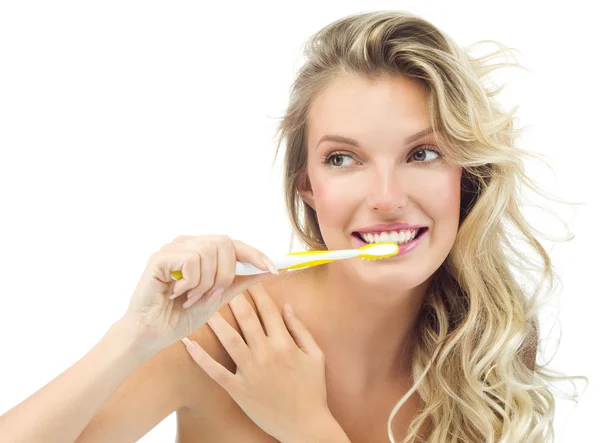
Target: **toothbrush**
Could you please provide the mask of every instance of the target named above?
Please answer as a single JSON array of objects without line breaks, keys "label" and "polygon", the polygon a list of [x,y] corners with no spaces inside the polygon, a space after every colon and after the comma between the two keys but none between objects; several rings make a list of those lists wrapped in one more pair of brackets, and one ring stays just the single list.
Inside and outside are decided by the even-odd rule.
[{"label": "toothbrush", "polygon": [[[282,255],[271,260],[278,270],[293,270],[315,266],[335,261],[356,257],[368,260],[374,260],[386,258],[394,256],[399,252],[399,245],[395,242],[379,242],[365,245],[357,249],[337,250],[329,250],[298,252],[294,252]],[[253,275],[268,272],[258,268],[249,263],[237,261],[235,275]],[[172,271],[171,274],[175,280],[180,280],[183,276],[181,271]]]}]

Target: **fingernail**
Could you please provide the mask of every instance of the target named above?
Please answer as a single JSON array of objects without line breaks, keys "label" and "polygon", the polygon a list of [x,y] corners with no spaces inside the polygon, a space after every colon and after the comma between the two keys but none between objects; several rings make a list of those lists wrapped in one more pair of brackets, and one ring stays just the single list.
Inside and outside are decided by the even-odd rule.
[{"label": "fingernail", "polygon": [[197,295],[189,299],[183,304],[183,308],[186,309],[189,307],[199,299],[202,295],[203,294],[197,294]]},{"label": "fingernail", "polygon": [[278,273],[277,269],[273,263],[268,259],[264,258],[266,259],[263,259],[263,263],[267,266],[270,272],[275,275],[278,275]]},{"label": "fingernail", "polygon": [[288,314],[292,315],[296,314],[295,313],[291,305],[286,303],[284,307]]},{"label": "fingernail", "polygon": [[172,294],[169,298],[171,300],[175,299],[176,297],[180,295],[181,294],[174,294],[176,293]]}]

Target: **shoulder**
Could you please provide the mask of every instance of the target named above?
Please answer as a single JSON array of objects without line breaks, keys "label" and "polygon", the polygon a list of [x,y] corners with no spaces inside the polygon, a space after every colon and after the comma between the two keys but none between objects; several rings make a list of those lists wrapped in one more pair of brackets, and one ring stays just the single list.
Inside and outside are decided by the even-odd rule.
[{"label": "shoulder", "polygon": [[[189,407],[200,408],[204,405],[209,405],[227,392],[214,381],[201,367],[197,365],[187,352],[183,343],[179,342],[178,347],[180,355],[177,359],[184,362],[181,376],[188,385],[186,397],[182,400]],[[231,372],[236,373],[236,365],[210,326],[206,324],[188,336],[192,340],[196,341],[213,359]],[[272,277],[262,282],[264,289],[281,311],[285,302],[285,294],[283,294],[282,288],[290,289],[289,279],[285,278],[290,274]],[[243,334],[229,304],[225,304],[218,311],[227,322],[243,337]],[[245,297],[258,316],[257,307],[251,295],[253,286],[238,295],[238,297]],[[198,399],[201,391],[203,399]]]},{"label": "shoulder", "polygon": [[[218,337],[207,323],[187,337],[192,340],[196,341],[213,359],[231,371],[235,373],[235,364],[221,343]],[[241,335],[242,333],[238,323],[229,305],[225,304],[218,311],[225,320]],[[249,302],[253,309],[257,312],[256,306],[248,290],[247,290],[236,297],[245,297]],[[204,372],[190,357],[190,361],[195,368],[194,372],[198,375],[204,374]],[[182,343],[182,350],[187,353]]]},{"label": "shoulder", "polygon": [[[235,370],[235,365],[222,345],[220,341],[209,325],[206,324],[187,337],[197,342],[218,362],[231,370]],[[278,307],[281,313],[284,304],[297,285],[292,277],[292,273],[286,273],[262,281],[263,288],[267,294]],[[242,333],[238,323],[229,305],[225,304],[218,311],[227,322],[242,336]],[[239,294],[237,297],[245,297],[255,312],[260,318],[257,307],[251,294],[255,286],[251,286],[249,289]],[[185,348],[182,343],[181,347],[185,352]],[[203,372],[199,367],[198,369]]]}]

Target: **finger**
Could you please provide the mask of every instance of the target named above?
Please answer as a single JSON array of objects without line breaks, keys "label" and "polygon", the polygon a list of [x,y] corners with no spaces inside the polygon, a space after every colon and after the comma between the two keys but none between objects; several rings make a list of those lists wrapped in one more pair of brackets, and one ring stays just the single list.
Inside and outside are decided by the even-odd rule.
[{"label": "finger", "polygon": [[[184,304],[184,308],[188,308],[195,304],[201,297],[212,298],[213,293],[219,289],[224,289],[227,285],[226,281],[233,272],[230,270],[232,261],[235,261],[235,254],[232,247],[227,248],[227,242],[218,236],[215,241],[216,245],[214,252],[214,257],[211,258],[210,270],[206,272],[211,272],[212,279],[206,279],[212,282],[209,287],[208,282],[203,282],[203,285],[199,286],[188,294],[188,301]],[[205,253],[206,261],[210,261],[208,259],[209,255]]]},{"label": "finger", "polygon": [[[216,263],[217,259],[218,250],[214,244],[199,243],[197,237],[195,247],[200,257],[200,279],[199,284],[188,292],[187,297],[187,301],[183,304],[183,308],[188,309],[198,301],[203,295],[207,293],[214,283],[215,275],[217,267]],[[194,247],[193,243],[190,247]]]},{"label": "finger", "polygon": [[237,260],[250,263],[260,269],[271,272],[273,274],[277,275],[277,271],[275,266],[267,256],[259,250],[239,240],[232,240],[235,249]]},{"label": "finger", "polygon": [[238,323],[250,350],[257,349],[261,346],[264,346],[266,339],[265,333],[256,313],[246,298],[243,293],[233,298],[229,303],[229,305]]},{"label": "finger", "polygon": [[200,281],[197,287],[188,293],[188,299],[192,298],[194,295],[205,294],[209,288],[213,286],[216,269],[216,264],[217,248],[211,245],[210,249],[204,247],[200,252]]},{"label": "finger", "polygon": [[[322,351],[312,335],[305,326],[295,314],[287,302],[284,307],[284,318],[290,333],[299,348],[303,350],[306,353],[312,355],[322,354]],[[289,307],[291,312],[286,308]]]},{"label": "finger", "polygon": [[237,331],[223,318],[221,314],[217,311],[207,322],[223,346],[237,366],[244,367],[252,358],[251,351]]},{"label": "finger", "polygon": [[236,255],[233,243],[229,237],[224,236],[218,241],[217,256],[217,268],[214,283],[210,291],[214,291],[218,289],[224,289],[231,285],[235,277],[235,269]]},{"label": "finger", "polygon": [[[218,236],[198,237],[187,237],[187,241],[201,242],[203,244],[209,239],[215,250],[201,250],[200,266],[210,264],[209,269],[205,270],[201,268],[201,276],[210,276],[210,279],[201,278],[201,284],[188,294],[188,300],[197,297],[186,304],[187,309],[194,304],[205,294],[211,296],[213,292],[219,289],[225,289],[235,282],[235,266],[236,260],[248,261],[264,270],[268,270],[267,266],[263,263],[263,259],[267,257],[256,249],[238,240],[234,240],[225,235],[216,235]],[[247,288],[244,285],[241,289],[234,293],[230,292],[221,294],[221,306],[229,295],[229,300]]]},{"label": "finger", "polygon": [[292,343],[292,338],[285,324],[279,309],[265,290],[262,284],[258,283],[250,288],[248,290],[256,305],[261,319],[266,331],[266,335],[275,341],[281,343]]},{"label": "finger", "polygon": [[[187,290],[187,292],[199,284],[202,275],[201,270],[201,258],[198,253],[194,252],[189,253],[194,259],[186,260],[182,267],[182,271],[183,279],[187,280],[187,283],[184,287],[184,291],[174,290],[174,295],[180,295]],[[181,283],[178,282],[174,285],[176,286]]]},{"label": "finger", "polygon": [[195,341],[191,341],[187,338],[183,338],[182,341],[185,345],[188,352],[192,358],[212,379],[229,392],[232,389],[236,386],[235,374],[233,374],[226,368],[216,361]]},{"label": "finger", "polygon": [[[171,290],[176,294],[181,294],[197,285],[200,277],[199,272],[200,267],[198,254],[192,251],[175,251],[161,250],[150,257],[147,263],[153,265],[146,268],[152,273],[152,277],[164,283],[174,283]],[[182,274],[182,278],[176,281],[170,273],[175,270],[181,270]]]}]

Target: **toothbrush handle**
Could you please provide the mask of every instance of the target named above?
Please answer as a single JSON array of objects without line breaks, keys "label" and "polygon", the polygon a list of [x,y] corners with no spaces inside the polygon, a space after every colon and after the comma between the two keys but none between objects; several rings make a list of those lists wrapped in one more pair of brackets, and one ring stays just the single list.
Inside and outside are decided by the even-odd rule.
[{"label": "toothbrush handle", "polygon": [[[317,251],[290,253],[277,257],[272,260],[278,270],[283,270],[290,267],[296,267],[300,268],[303,263],[309,266],[313,266],[340,259],[351,258],[360,254],[354,250],[337,250],[335,251]],[[264,273],[270,271],[265,271],[256,267],[250,263],[237,261],[236,264],[236,275],[252,275]]]},{"label": "toothbrush handle", "polygon": [[236,261],[236,266],[235,275],[253,275],[265,273],[270,271],[265,271],[256,267],[253,265],[249,263],[245,262]]}]

